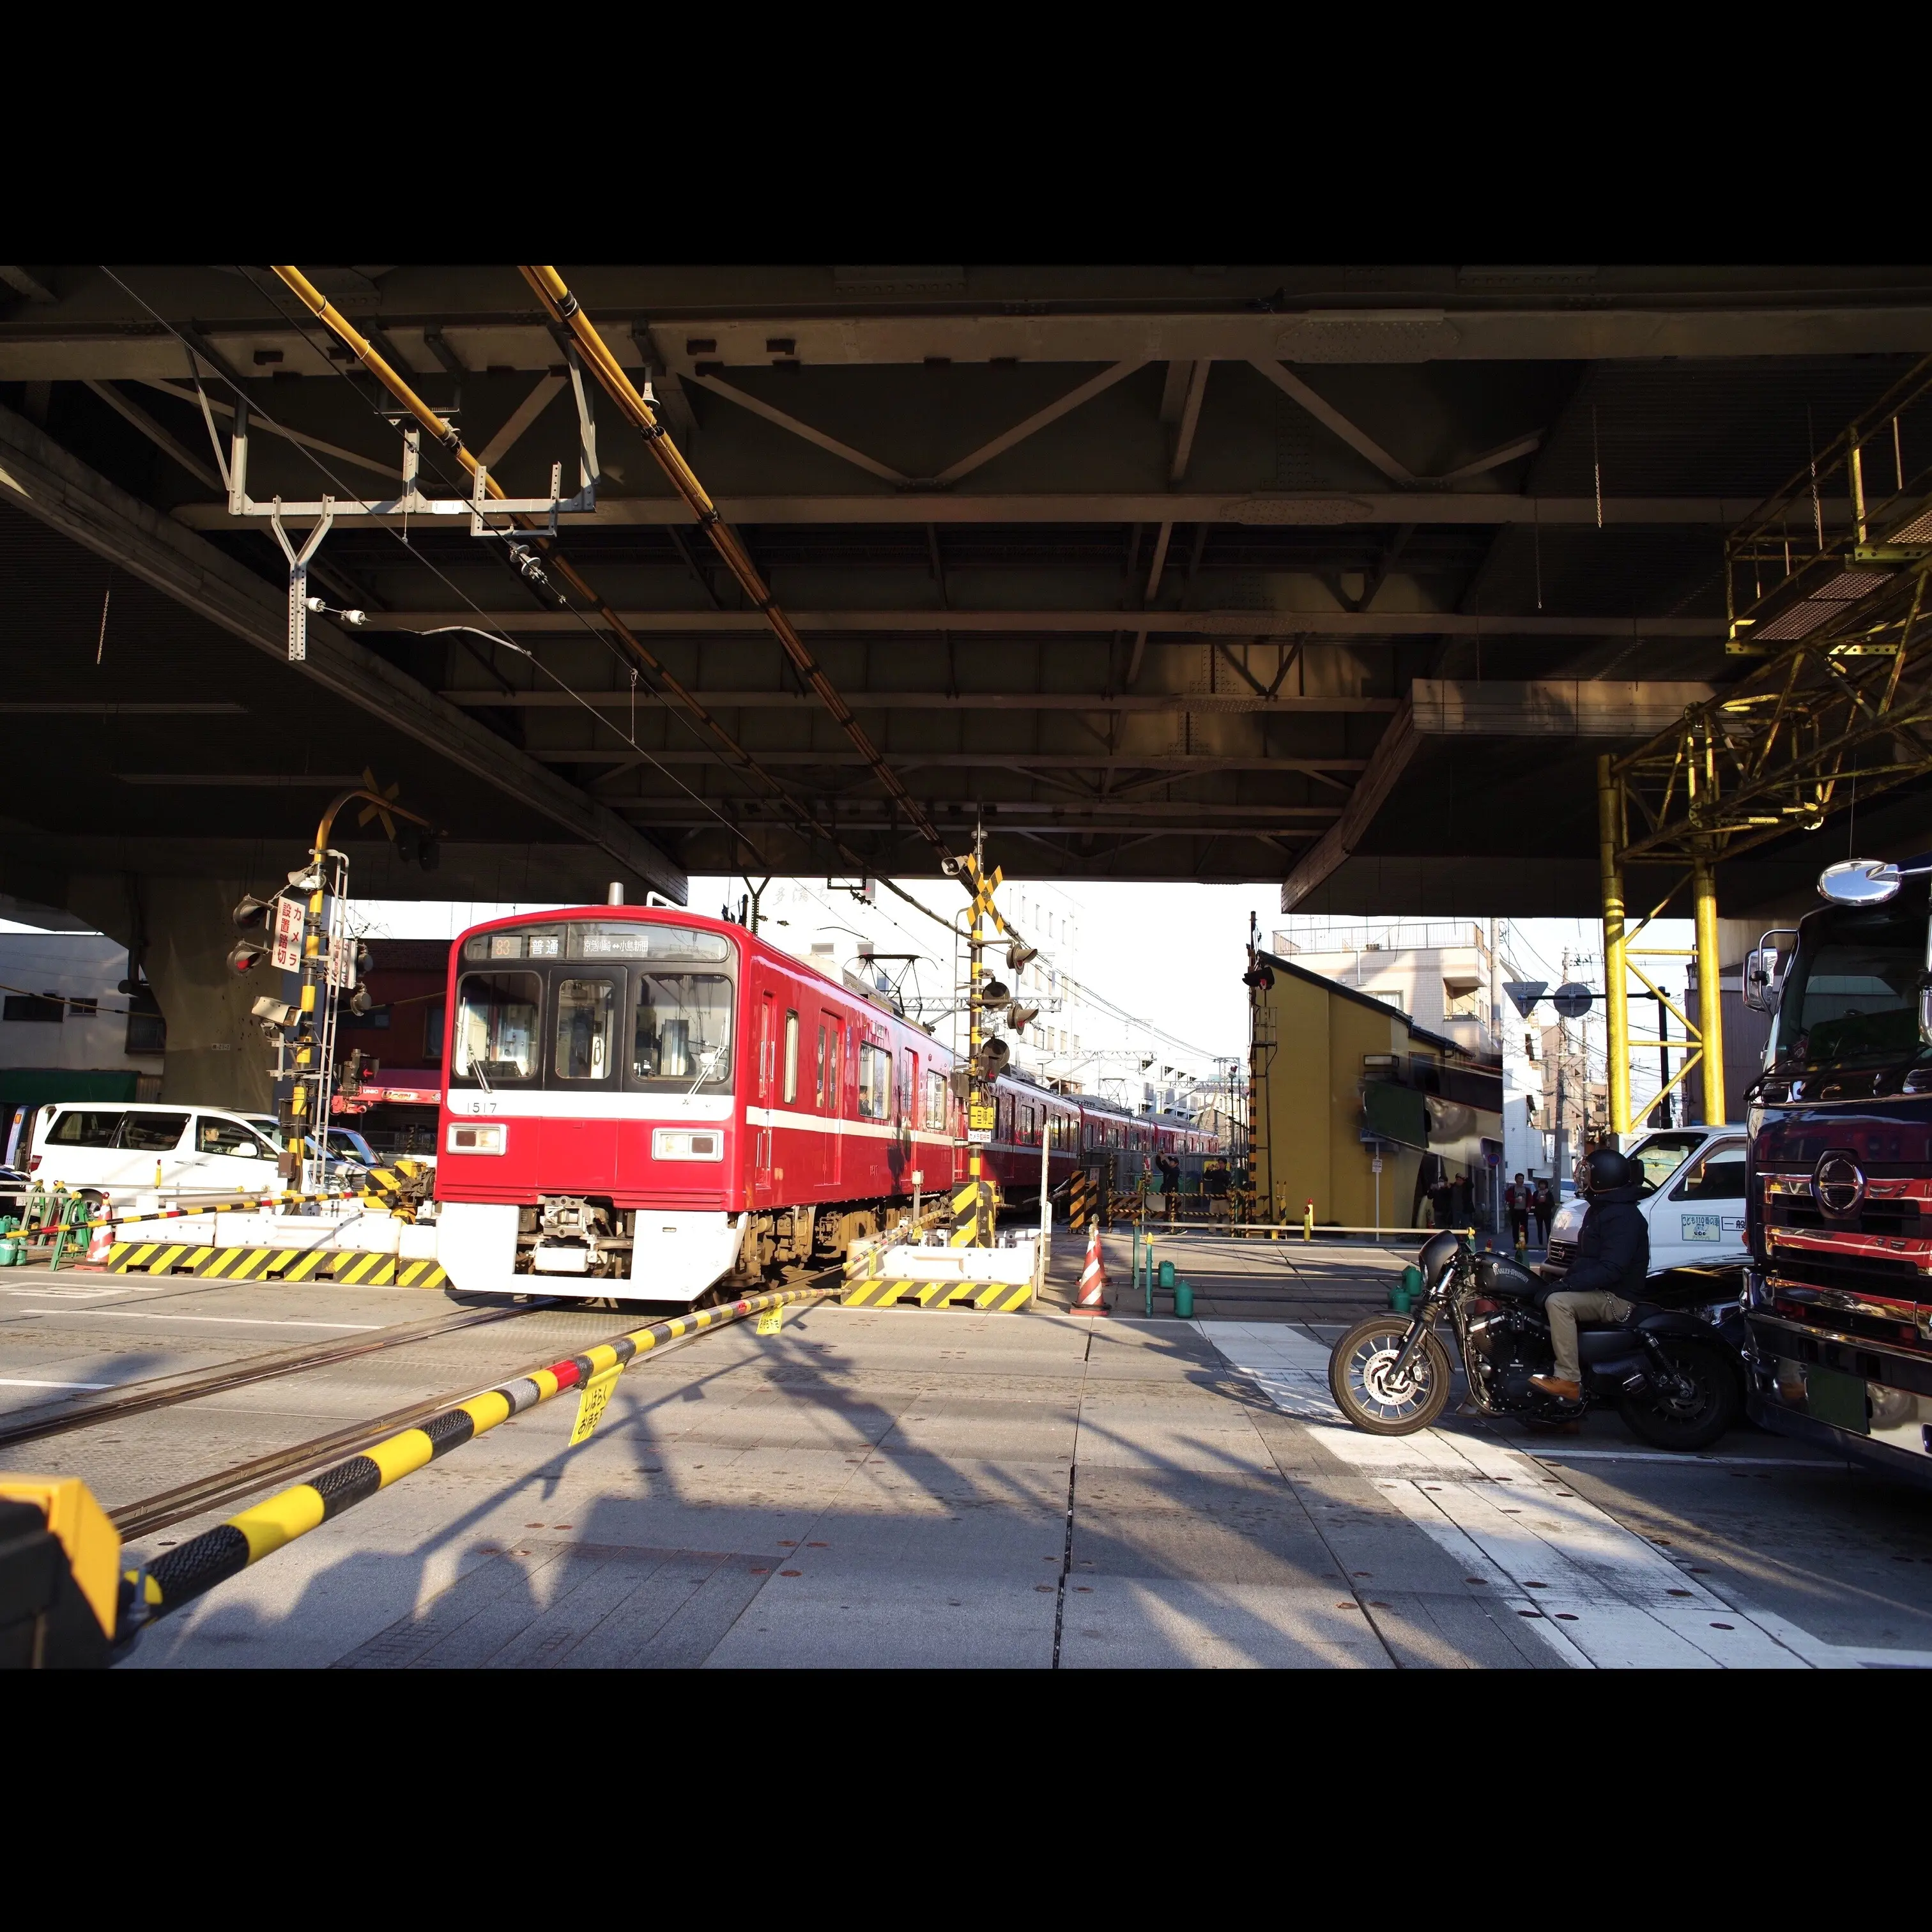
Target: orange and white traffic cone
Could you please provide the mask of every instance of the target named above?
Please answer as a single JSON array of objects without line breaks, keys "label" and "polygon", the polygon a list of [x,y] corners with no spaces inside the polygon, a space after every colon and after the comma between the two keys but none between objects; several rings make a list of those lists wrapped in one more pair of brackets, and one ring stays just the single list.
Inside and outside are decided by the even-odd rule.
[{"label": "orange and white traffic cone", "polygon": [[111,1222],[104,1222],[93,1228],[86,1258],[87,1264],[105,1267],[109,1262],[116,1231]]},{"label": "orange and white traffic cone", "polygon": [[1096,1223],[1092,1228],[1077,1295],[1073,1305],[1074,1312],[1106,1312],[1106,1282],[1102,1252],[1100,1230]]}]

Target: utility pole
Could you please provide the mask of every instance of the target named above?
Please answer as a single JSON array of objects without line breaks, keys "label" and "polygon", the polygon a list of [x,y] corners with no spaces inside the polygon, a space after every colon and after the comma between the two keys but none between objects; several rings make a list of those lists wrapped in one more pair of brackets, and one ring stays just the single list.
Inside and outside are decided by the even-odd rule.
[{"label": "utility pole", "polygon": [[[1562,1178],[1570,1172],[1568,1147],[1566,1086],[1569,1052],[1568,1020],[1558,1016],[1559,1043],[1557,1059],[1557,1082],[1556,1122],[1556,1169],[1559,1195]],[[1567,946],[1563,952],[1559,983],[1568,983],[1570,969],[1570,954]]]}]

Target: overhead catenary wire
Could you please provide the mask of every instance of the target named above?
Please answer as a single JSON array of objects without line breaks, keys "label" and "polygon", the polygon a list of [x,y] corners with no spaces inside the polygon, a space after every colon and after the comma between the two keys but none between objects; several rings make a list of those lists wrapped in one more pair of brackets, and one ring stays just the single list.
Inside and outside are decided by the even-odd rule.
[{"label": "overhead catenary wire", "polygon": [[[531,652],[480,625],[470,628],[530,660],[533,666],[629,744],[643,760],[656,766],[668,780],[714,818],[727,832],[755,854],[758,848],[710,800],[696,791],[634,740],[610,722],[575,688]],[[389,532],[411,556],[436,577],[454,598],[482,620],[488,615],[430,559],[409,542],[406,534]],[[343,500],[369,511],[372,501],[345,483],[311,448],[297,442],[294,446],[340,494]],[[195,351],[187,338],[111,269],[104,268],[104,272],[182,344],[192,357]],[[266,410],[250,402],[250,412],[272,430],[284,430]],[[247,395],[216,365],[211,364],[244,401]],[[566,604],[587,629],[591,629],[581,613]]]},{"label": "overhead catenary wire", "polygon": [[760,612],[792,662],[919,833],[934,850],[950,876],[958,862],[930,819],[876,747],[778,604],[748,554],[643,396],[631,381],[574,296],[553,267],[524,265],[522,272],[554,322],[569,332],[607,392],[645,440],[647,447],[754,608]]},{"label": "overhead catenary wire", "polygon": [[[728,751],[742,772],[755,777],[804,824],[850,862],[864,867],[868,864],[787,787],[757,762],[704,706],[637,638],[611,606],[592,588],[548,536],[538,533],[532,542],[576,592],[584,598],[651,674]],[[483,465],[463,442],[460,432],[426,402],[380,351],[292,266],[272,265],[275,274],[308,309],[358,360],[473,479]],[[943,856],[950,860],[950,853],[901,782],[866,738],[849,710],[778,611],[775,628],[782,624],[781,640],[789,636],[797,646],[793,656],[808,681],[871,760],[875,773]],[[652,453],[677,482],[680,470],[697,492],[716,524],[716,512],[673,446],[668,452],[678,466],[674,471],[659,446],[669,440],[592,328],[589,332],[602,356],[590,358],[600,380],[636,422],[631,403],[652,425],[643,431]],[[729,548],[720,545],[720,553],[744,584],[746,578],[734,562],[734,554],[749,575],[760,606],[770,621],[776,605],[733,538]],[[485,472],[485,487],[489,494],[500,498],[506,494],[497,480]],[[755,854],[758,848],[740,827],[732,826],[734,836]],[[616,374],[622,392],[612,388],[604,364]],[[532,529],[537,519],[519,515],[516,520],[523,528]],[[626,742],[656,765],[632,736]],[[553,672],[547,673],[561,685],[564,682]],[[534,663],[542,663],[528,652],[523,652]],[[478,608],[465,597],[471,610]]]}]

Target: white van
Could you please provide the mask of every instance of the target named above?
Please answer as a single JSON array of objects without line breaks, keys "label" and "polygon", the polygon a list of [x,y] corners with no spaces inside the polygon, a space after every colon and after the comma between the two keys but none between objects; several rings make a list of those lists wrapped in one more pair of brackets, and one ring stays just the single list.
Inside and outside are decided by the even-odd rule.
[{"label": "white van", "polygon": [[45,1105],[37,1114],[28,1167],[32,1180],[124,1204],[137,1194],[164,1193],[229,1198],[266,1196],[280,1189],[276,1150],[240,1113],[181,1104],[79,1102]]},{"label": "white van", "polygon": [[[1745,1223],[1748,1138],[1742,1125],[1658,1130],[1634,1144],[1628,1151],[1642,1168],[1647,1192],[1637,1204],[1649,1226],[1651,1274],[1687,1264],[1738,1264],[1748,1258]],[[1552,1270],[1568,1268],[1589,1203],[1580,1196],[1562,1204],[1551,1226],[1546,1263]]]}]

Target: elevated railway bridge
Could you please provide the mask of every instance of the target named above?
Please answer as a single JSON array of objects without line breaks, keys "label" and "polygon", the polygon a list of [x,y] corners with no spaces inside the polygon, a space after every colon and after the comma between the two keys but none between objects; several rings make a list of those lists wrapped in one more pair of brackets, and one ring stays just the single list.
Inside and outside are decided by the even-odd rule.
[{"label": "elevated railway bridge", "polygon": [[[1916,589],[1931,425],[1915,371],[1932,344],[1932,272],[1882,269],[615,268],[558,272],[569,308],[517,268],[309,265],[302,268],[25,266],[0,271],[0,618],[11,778],[0,813],[0,903],[61,913],[128,940],[178,1025],[179,1075],[216,1096],[248,1079],[246,1018],[216,986],[226,903],[304,842],[320,799],[368,772],[442,830],[436,871],[366,826],[346,848],[360,892],[469,898],[599,898],[608,878],[680,902],[692,872],[920,873],[986,826],[990,863],[1060,879],[1280,879],[1284,910],[1526,916],[1674,910],[1769,921],[1808,890],[1815,832],[1864,784],[1859,838],[1886,852],[1927,844]],[[652,422],[700,480],[714,521],[666,467]],[[307,550],[298,657],[290,609],[290,562]]]}]

